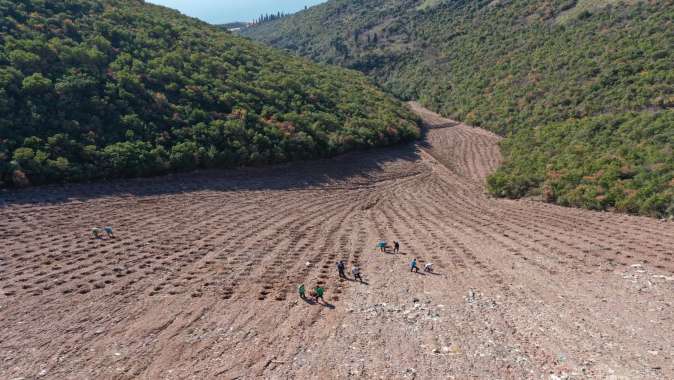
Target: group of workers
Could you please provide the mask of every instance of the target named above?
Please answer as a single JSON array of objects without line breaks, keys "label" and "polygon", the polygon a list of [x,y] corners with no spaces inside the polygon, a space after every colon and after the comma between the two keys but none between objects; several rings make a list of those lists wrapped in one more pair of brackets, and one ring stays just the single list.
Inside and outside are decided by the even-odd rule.
[{"label": "group of workers", "polygon": [[[419,270],[416,257],[410,263],[411,272],[419,273],[418,272]],[[433,265],[430,261],[424,265],[424,272],[431,273],[433,272]]]},{"label": "group of workers", "polygon": [[[105,233],[108,238],[115,238],[112,227],[107,226],[102,228],[94,227],[91,231],[95,239],[103,239],[103,233]],[[317,285],[310,294],[314,301],[318,303],[319,299],[325,304],[324,296],[325,290],[321,285]],[[336,262],[337,269],[340,278],[348,279],[345,273],[346,269],[346,265],[342,259]],[[363,281],[359,267],[354,265],[351,270],[354,280],[357,280],[362,283]],[[300,284],[298,288],[299,296],[303,299],[307,299],[306,294],[306,289],[304,284]],[[410,271],[418,273],[419,270],[416,257],[410,263]],[[387,252],[387,242],[384,240],[380,240],[377,245],[381,252]],[[424,272],[433,272],[433,264],[429,262],[424,265]],[[400,249],[400,243],[396,240],[394,243],[393,253],[399,253]]]},{"label": "group of workers", "polygon": [[[310,293],[310,295],[315,302],[318,303],[319,299],[325,304],[325,301],[323,297],[325,290],[322,286],[318,285]],[[346,270],[346,265],[343,260],[338,260],[336,264],[339,277],[342,278],[347,279]],[[351,270],[354,279],[363,282],[361,275],[360,269],[358,266],[354,265]],[[386,240],[380,240],[377,244],[377,248],[383,253],[387,252],[388,246]],[[415,257],[410,263],[410,271],[418,274],[419,270],[418,263]],[[304,284],[300,284],[298,288],[299,295],[302,299],[306,299],[306,289]],[[433,273],[433,264],[429,262],[424,265],[423,271],[429,273]],[[400,243],[396,239],[393,246],[393,253],[400,253]]]},{"label": "group of workers", "polygon": [[[345,273],[346,267],[345,262],[341,260],[336,262],[336,264],[340,279],[341,278],[347,278],[346,274]],[[360,282],[364,282],[361,276],[359,267],[354,265],[351,271],[352,274],[354,278],[354,280],[359,280]]]},{"label": "group of workers", "polygon": [[[377,245],[377,247],[382,253],[386,253],[388,246],[386,240],[380,240]],[[416,257],[410,263],[410,271],[418,273],[419,269]],[[424,265],[424,272],[431,273],[433,272],[433,264],[429,262]],[[393,247],[393,253],[396,254],[400,252],[400,245],[399,241],[395,240]]]},{"label": "group of workers", "polygon": [[[325,301],[323,297],[324,295],[325,290],[322,286],[318,285],[310,293],[311,299],[312,297],[317,304],[319,300],[319,299],[324,303],[326,302]],[[306,285],[303,284],[299,285],[298,290],[299,296],[303,299],[307,299],[305,286]]]},{"label": "group of workers", "polygon": [[[309,294],[311,298],[314,302],[318,303],[320,299],[325,304],[324,295],[325,289],[321,285],[317,285]],[[345,272],[346,270],[346,265],[343,260],[336,261],[336,265],[340,278],[348,279]],[[359,267],[354,265],[351,270],[354,280],[359,280],[357,281],[363,282]],[[300,298],[306,300],[306,289],[304,284],[300,284],[298,287],[298,291]]]},{"label": "group of workers", "polygon": [[98,227],[94,227],[92,230],[92,233],[95,239],[102,239],[103,237],[103,233],[104,231],[108,238],[115,238],[112,227],[107,226],[102,228],[102,229]]},{"label": "group of workers", "polygon": [[[377,245],[377,248],[379,248],[380,252],[385,253],[387,252],[388,245],[386,240],[380,240]],[[394,242],[393,253],[395,254],[399,253],[400,249],[400,245],[399,241],[395,240]]]}]

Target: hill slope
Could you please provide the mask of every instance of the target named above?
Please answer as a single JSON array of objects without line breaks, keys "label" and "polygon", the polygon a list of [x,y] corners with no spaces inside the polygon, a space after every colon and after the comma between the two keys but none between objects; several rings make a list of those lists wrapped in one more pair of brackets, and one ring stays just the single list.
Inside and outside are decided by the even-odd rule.
[{"label": "hill slope", "polygon": [[245,164],[260,164],[332,155],[352,149],[389,144],[419,136],[415,118],[404,106],[376,88],[362,74],[339,68],[319,65],[249,41],[162,7],[134,0],[72,0],[67,2],[19,1],[0,0],[0,148],[0,187],[118,176],[138,176],[203,167],[224,167]]},{"label": "hill slope", "polygon": [[247,35],[322,62],[336,63],[368,73],[389,91],[404,99],[419,99],[421,103],[444,114],[510,137],[503,142],[504,166],[488,181],[492,194],[514,197],[534,195],[562,204],[598,209],[613,209],[656,216],[674,215],[673,105],[674,101],[674,1],[556,0],[469,1],[457,0],[370,0],[358,1],[332,0],[293,16],[246,30]]}]

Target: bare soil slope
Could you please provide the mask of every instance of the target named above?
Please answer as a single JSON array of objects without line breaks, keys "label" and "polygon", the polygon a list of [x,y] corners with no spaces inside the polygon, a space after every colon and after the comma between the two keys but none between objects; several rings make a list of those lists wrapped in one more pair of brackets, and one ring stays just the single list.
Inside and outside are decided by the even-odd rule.
[{"label": "bare soil slope", "polygon": [[[429,126],[425,141],[419,145],[352,154],[337,159],[226,173],[212,172],[154,179],[44,188],[1,195],[0,224],[0,378],[104,379],[304,378],[461,379],[470,378],[538,379],[565,378],[630,378],[661,379],[674,377],[674,225],[656,220],[562,208],[530,201],[493,200],[484,195],[483,178],[499,164],[498,136],[445,119],[413,105]],[[298,283],[326,285],[328,306],[305,302],[295,295]],[[362,266],[366,283],[337,279],[335,263],[339,258]],[[402,253],[376,253],[375,244],[381,238],[402,241]],[[97,241],[90,236],[92,226],[114,226],[117,238]],[[435,265],[434,274],[410,273],[408,263],[414,257]]]}]

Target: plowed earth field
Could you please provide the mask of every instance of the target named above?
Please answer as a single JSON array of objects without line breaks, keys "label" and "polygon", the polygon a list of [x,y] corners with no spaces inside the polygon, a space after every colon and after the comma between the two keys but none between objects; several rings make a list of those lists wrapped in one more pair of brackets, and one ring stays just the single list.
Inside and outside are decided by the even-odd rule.
[{"label": "plowed earth field", "polygon": [[[162,178],[41,188],[0,195],[0,379],[88,379],[329,378],[508,379],[604,378],[674,379],[674,224],[651,219],[562,208],[533,201],[494,200],[485,195],[483,178],[499,164],[498,136],[444,119],[413,104],[428,126],[424,142],[415,145],[351,154],[334,159],[267,168],[223,172],[213,171]],[[295,291],[298,284],[325,285],[327,305],[301,300]],[[361,265],[365,283],[337,279],[335,260]],[[401,240],[401,253],[378,253],[374,246],[380,238]],[[434,274],[411,273],[407,264],[413,258],[434,264]],[[113,225],[117,238],[96,240],[91,235],[91,227]]]}]

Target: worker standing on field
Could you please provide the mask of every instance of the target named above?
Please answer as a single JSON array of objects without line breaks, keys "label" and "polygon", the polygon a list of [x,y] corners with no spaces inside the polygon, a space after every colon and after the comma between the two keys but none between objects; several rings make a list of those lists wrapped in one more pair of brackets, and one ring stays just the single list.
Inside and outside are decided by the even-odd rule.
[{"label": "worker standing on field", "polygon": [[298,291],[300,298],[304,299],[306,298],[305,291],[305,286],[304,284],[300,284],[298,288]]},{"label": "worker standing on field", "polygon": [[345,271],[345,265],[343,261],[341,260],[336,262],[337,269],[339,273],[339,277],[344,278],[346,278]]},{"label": "worker standing on field", "polygon": [[315,301],[318,302],[319,298],[325,303],[324,296],[324,288],[318,285],[317,285],[314,290],[315,294]]},{"label": "worker standing on field", "polygon": [[361,276],[359,267],[355,266],[354,266],[351,271],[354,277],[354,280],[358,279],[361,282],[363,282],[363,280]]}]

